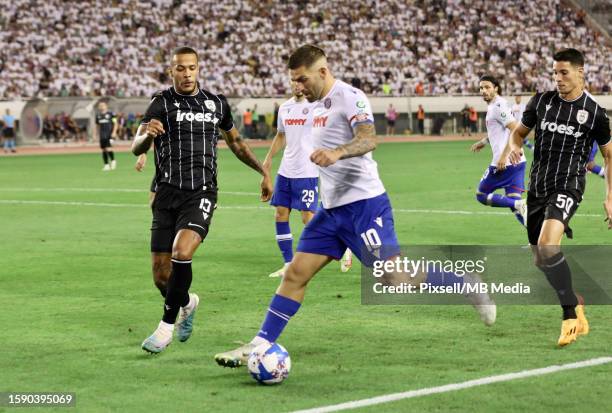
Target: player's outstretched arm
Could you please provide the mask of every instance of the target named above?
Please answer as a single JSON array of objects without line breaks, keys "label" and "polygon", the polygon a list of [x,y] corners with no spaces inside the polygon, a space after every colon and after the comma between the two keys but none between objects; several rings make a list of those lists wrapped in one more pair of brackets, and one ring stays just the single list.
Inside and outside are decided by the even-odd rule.
[{"label": "player's outstretched arm", "polygon": [[359,123],[353,129],[353,139],[347,143],[334,149],[318,149],[313,152],[310,157],[311,161],[319,166],[326,167],[331,165],[339,160],[363,155],[376,149],[377,144],[375,128],[373,123]]},{"label": "player's outstretched arm", "polygon": [[272,165],[272,159],[281,149],[285,147],[286,141],[285,134],[282,132],[277,132],[268,151],[264,160],[263,165],[264,169],[269,173],[270,173]]},{"label": "player's outstretched arm", "polygon": [[136,135],[132,144],[132,153],[137,156],[147,152],[150,148],[154,138],[165,133],[163,125],[159,120],[155,119],[151,119],[148,123],[140,125],[136,133]]},{"label": "player's outstretched arm", "polygon": [[612,229],[612,173],[611,169],[612,163],[612,143],[602,146],[600,146],[600,150],[603,156],[605,162],[606,192],[606,197],[604,203],[604,207],[606,215],[606,220],[608,225],[608,229]]},{"label": "player's outstretched arm", "polygon": [[263,176],[261,183],[261,195],[260,199],[264,202],[268,202],[272,195],[273,189],[268,171],[266,171],[258,160],[255,155],[247,144],[241,137],[237,129],[234,127],[228,131],[221,130],[223,136],[228,146],[236,156],[240,160],[247,165],[258,172]]}]

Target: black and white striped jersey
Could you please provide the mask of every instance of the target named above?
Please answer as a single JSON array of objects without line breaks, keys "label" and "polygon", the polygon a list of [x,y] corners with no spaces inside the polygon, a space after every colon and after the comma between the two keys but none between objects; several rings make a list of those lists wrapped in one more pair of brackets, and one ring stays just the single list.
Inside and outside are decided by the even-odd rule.
[{"label": "black and white striped jersey", "polygon": [[577,191],[582,196],[585,188],[586,166],[594,140],[602,147],[610,142],[610,123],[605,109],[598,105],[589,93],[583,92],[581,96],[572,101],[567,101],[561,98],[556,90],[535,94],[528,103],[520,123],[530,129],[535,128],[535,141],[534,156],[530,174],[529,191],[537,197],[545,197],[559,190]]},{"label": "black and white striped jersey", "polygon": [[110,139],[111,137],[114,125],[114,121],[115,117],[114,113],[108,111],[104,113],[99,112],[96,114],[96,118],[95,122],[99,127],[99,135],[100,139]]},{"label": "black and white striped jersey", "polygon": [[217,144],[220,134],[219,128],[228,132],[234,125],[229,105],[224,95],[217,95],[201,89],[194,95],[181,95],[171,87],[154,95],[142,121],[144,125],[152,119],[158,119],[163,125],[165,133],[154,139],[157,184],[167,183],[180,189],[191,190],[217,190]]}]

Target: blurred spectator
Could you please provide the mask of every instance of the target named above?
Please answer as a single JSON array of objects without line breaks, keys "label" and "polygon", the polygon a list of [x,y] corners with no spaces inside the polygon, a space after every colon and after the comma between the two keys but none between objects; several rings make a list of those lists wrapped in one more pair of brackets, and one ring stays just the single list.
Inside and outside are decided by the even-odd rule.
[{"label": "blurred spectator", "polygon": [[279,110],[279,106],[277,102],[274,102],[274,113],[272,125],[273,133],[273,135],[276,135],[277,131],[278,115]]},{"label": "blurred spectator", "polygon": [[424,135],[424,127],[425,113],[424,109],[421,104],[420,106],[419,104],[417,112],[417,116],[418,130],[419,134]]},{"label": "blurred spectator", "polygon": [[55,143],[78,142],[85,142],[87,139],[87,132],[86,127],[78,124],[74,118],[64,112],[62,112],[55,115],[46,115],[43,120],[41,139],[45,139],[48,143],[55,142]]},{"label": "blurred spectator", "polygon": [[387,127],[386,134],[389,135],[395,135],[395,126],[396,120],[398,116],[396,109],[393,106],[393,104],[389,104],[389,106],[386,112]]},{"label": "blurred spectator", "polygon": [[86,139],[86,133],[84,128],[79,127],[75,120],[71,116],[67,114],[63,114],[63,125],[67,133],[66,139],[71,140],[75,142],[84,142]]},{"label": "blurred spectator", "polygon": [[253,134],[253,115],[249,108],[247,108],[243,115],[244,134],[246,138],[252,138]]},{"label": "blurred spectator", "polygon": [[2,129],[2,135],[4,138],[4,152],[16,152],[15,145],[16,130],[15,129],[15,117],[11,113],[9,109],[7,109],[2,119],[3,126]]},{"label": "blurred spectator", "polygon": [[414,91],[415,95],[419,96],[423,96],[424,94],[424,88],[422,82],[419,81],[416,85]]},{"label": "blurred spectator", "polygon": [[257,108],[257,104],[255,104],[252,113],[252,138],[258,138],[259,134],[259,130],[258,132],[259,126],[260,116],[258,111]]},{"label": "blurred spectator", "polygon": [[467,103],[466,103],[460,113],[461,114],[462,124],[462,136],[465,136],[466,132],[470,137],[471,135],[470,118],[470,108]]},{"label": "blurred spectator", "polygon": [[469,119],[471,131],[475,133],[477,132],[477,127],[478,115],[476,110],[473,106],[469,108]]},{"label": "blurred spectator", "polygon": [[53,122],[51,116],[47,115],[44,117],[43,124],[42,135],[40,136],[48,142],[54,141],[55,139],[55,132]]},{"label": "blurred spectator", "polygon": [[[287,83],[286,62],[289,51],[304,43],[314,43],[325,49],[334,67],[334,75],[374,95],[384,95],[383,84],[388,84],[391,96],[434,94],[438,95],[476,93],[479,76],[484,72],[495,73],[504,80],[504,89],[509,94],[554,88],[550,71],[553,50],[566,46],[582,47],[588,64],[585,69],[589,90],[598,93],[610,87],[612,60],[611,47],[598,32],[586,25],[584,13],[577,13],[559,0],[526,1],[442,0],[416,1],[394,0],[361,2],[312,0],[307,2],[227,0],[217,2],[152,0],[83,0],[78,2],[61,0],[13,0],[3,2],[0,20],[0,98],[47,96],[148,96],[165,85],[165,70],[171,49],[180,44],[190,44],[200,48],[202,81],[206,89],[232,96],[267,96],[291,93]],[[601,8],[609,9],[610,1],[600,0]],[[125,62],[147,62],[143,64],[129,64]],[[29,76],[23,76],[24,66]]]}]

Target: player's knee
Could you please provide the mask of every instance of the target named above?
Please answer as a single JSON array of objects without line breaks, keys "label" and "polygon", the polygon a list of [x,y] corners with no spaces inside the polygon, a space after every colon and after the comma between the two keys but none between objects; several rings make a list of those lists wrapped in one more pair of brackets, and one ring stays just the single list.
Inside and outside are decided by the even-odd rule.
[{"label": "player's knee", "polygon": [[477,193],[476,194],[476,200],[482,204],[485,205],[487,205],[487,194],[479,192]]},{"label": "player's knee", "polygon": [[172,255],[172,259],[183,261],[191,260],[192,258],[192,253],[188,249],[179,247],[174,247],[173,250]]},{"label": "player's knee", "polygon": [[283,282],[291,284],[297,287],[303,287],[307,284],[310,277],[302,270],[298,268],[294,265],[289,265],[285,271],[283,278]]},{"label": "player's knee", "polygon": [[163,262],[160,260],[155,260],[152,265],[152,272],[155,284],[159,286],[159,284],[165,285],[169,278],[171,271],[171,262]]},{"label": "player's knee", "polygon": [[589,161],[591,162],[588,162],[586,166],[587,170],[591,171],[595,165],[595,162],[593,161]]},{"label": "player's knee", "polygon": [[275,218],[276,222],[284,222],[288,221],[289,217],[289,210],[285,208],[279,209],[281,208],[277,208],[275,212]]}]

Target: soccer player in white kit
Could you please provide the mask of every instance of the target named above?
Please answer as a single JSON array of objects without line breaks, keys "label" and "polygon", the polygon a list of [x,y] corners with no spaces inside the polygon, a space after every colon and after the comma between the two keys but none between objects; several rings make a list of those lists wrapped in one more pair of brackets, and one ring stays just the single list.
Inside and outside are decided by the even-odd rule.
[{"label": "soccer player in white kit", "polygon": [[[312,104],[304,97],[302,85],[293,81],[291,85],[293,97],[281,105],[278,112],[277,133],[263,163],[263,168],[271,174],[273,156],[284,147],[284,152],[278,172],[273,196],[269,204],[275,207],[276,239],[284,260],[284,264],[282,268],[270,274],[269,277],[282,277],[293,256],[293,238],[288,220],[292,209],[300,211],[303,223],[307,224],[313,217],[318,205],[318,171],[316,165],[309,158],[314,149],[310,135],[312,119],[311,108]],[[341,269],[344,273],[349,270],[352,264],[352,256],[351,251],[347,249],[341,261]]]},{"label": "soccer player in white kit", "polygon": [[[521,96],[517,95],[515,98],[515,104],[511,106],[511,111],[514,118],[517,122],[521,119],[526,107],[525,103],[521,103]],[[530,143],[528,138],[525,138],[523,143],[528,149],[533,150],[534,146]]]},{"label": "soccer player in white kit", "polygon": [[[512,115],[510,107],[506,99],[500,96],[501,89],[498,81],[494,76],[486,75],[480,78],[479,87],[481,96],[488,104],[486,119],[487,137],[473,144],[471,148],[472,152],[479,152],[489,142],[493,153],[492,159],[481,180],[476,195],[477,201],[487,206],[510,208],[522,225],[526,225],[526,201],[522,199],[522,194],[525,190],[524,179],[526,160],[523,154],[520,164],[512,165],[506,164],[506,168],[497,168],[500,157],[508,143],[510,132],[517,126],[517,122]],[[505,195],[495,194],[497,189],[504,189]]]},{"label": "soccer player in white kit", "polygon": [[[374,260],[386,260],[399,256],[400,250],[395,231],[391,204],[378,174],[377,163],[373,160],[371,152],[376,148],[374,117],[367,97],[362,91],[334,78],[328,68],[326,56],[322,49],[311,45],[304,45],[291,54],[288,64],[291,80],[303,85],[305,97],[312,103],[312,136],[315,149],[309,157],[319,167],[320,189],[323,205],[305,227],[300,239],[297,251],[273,297],[260,330],[252,340],[236,349],[215,355],[215,361],[220,365],[228,367],[238,367],[245,364],[250,352],[258,345],[275,342],[292,316],[296,314],[304,298],[306,286],[315,275],[333,259],[339,259],[348,246],[365,266],[371,266]],[[451,283],[463,283],[463,279],[451,273],[445,273],[443,277],[432,272],[427,274],[427,282],[433,285],[447,285]],[[486,325],[494,323],[495,307],[491,302],[473,302]]]}]

